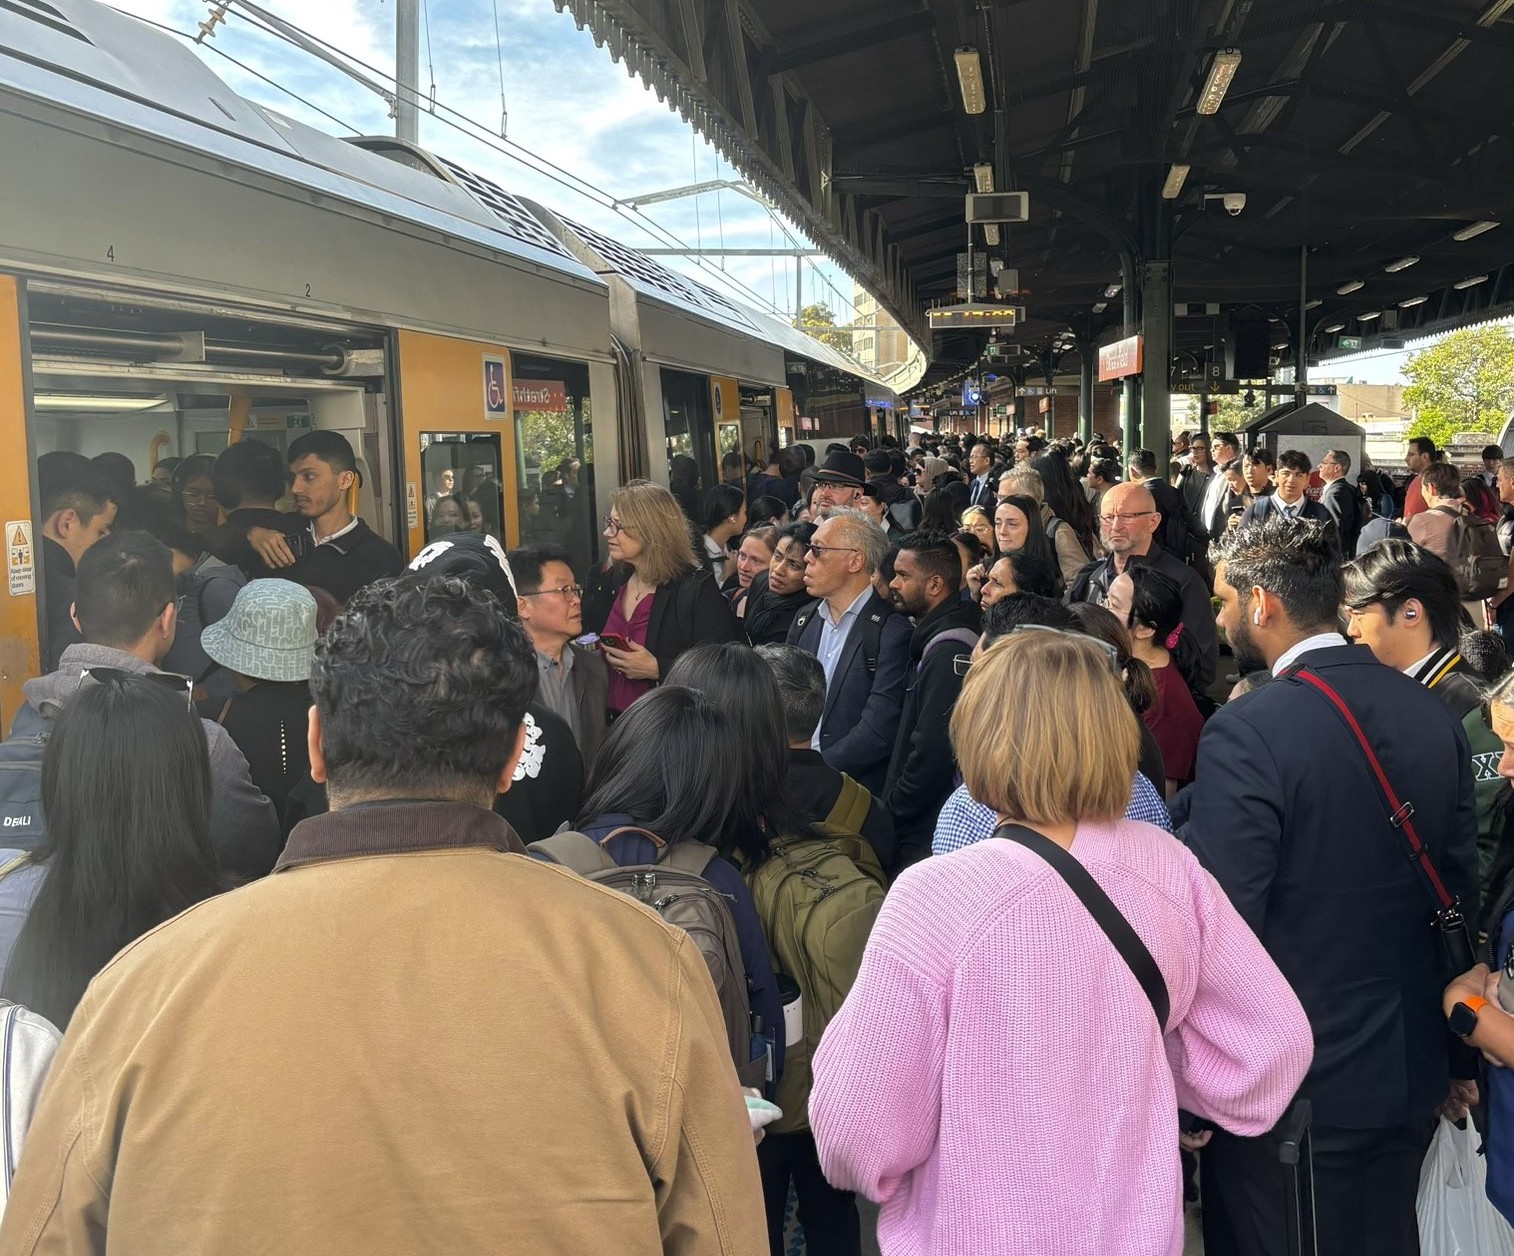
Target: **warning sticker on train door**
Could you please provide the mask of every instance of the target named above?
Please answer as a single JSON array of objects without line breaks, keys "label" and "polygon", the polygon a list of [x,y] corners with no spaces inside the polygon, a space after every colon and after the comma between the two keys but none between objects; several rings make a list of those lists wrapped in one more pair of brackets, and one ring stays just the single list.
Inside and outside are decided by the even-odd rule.
[{"label": "warning sticker on train door", "polygon": [[419,500],[416,482],[406,482],[406,502],[407,528],[413,530],[419,526]]},{"label": "warning sticker on train door", "polygon": [[8,588],[11,596],[20,596],[34,594],[36,590],[32,524],[30,520],[8,521],[4,525],[7,555]]}]

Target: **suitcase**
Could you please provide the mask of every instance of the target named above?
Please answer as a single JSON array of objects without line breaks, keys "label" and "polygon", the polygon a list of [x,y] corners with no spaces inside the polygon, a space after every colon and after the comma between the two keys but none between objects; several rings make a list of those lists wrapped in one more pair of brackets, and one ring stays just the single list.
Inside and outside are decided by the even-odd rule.
[{"label": "suitcase", "polygon": [[1276,1128],[1279,1158],[1284,1170],[1286,1204],[1287,1256],[1318,1256],[1315,1217],[1315,1205],[1310,1127],[1312,1119],[1312,1110],[1309,1100],[1300,1098],[1290,1107]]}]

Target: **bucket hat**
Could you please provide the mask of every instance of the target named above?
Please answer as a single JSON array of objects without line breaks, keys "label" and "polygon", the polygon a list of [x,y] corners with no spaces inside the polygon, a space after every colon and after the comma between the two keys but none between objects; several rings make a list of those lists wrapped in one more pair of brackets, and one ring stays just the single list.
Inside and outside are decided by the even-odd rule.
[{"label": "bucket hat", "polygon": [[306,588],[283,579],[261,579],[250,582],[239,591],[227,616],[201,631],[201,643],[207,655],[217,663],[239,674],[266,681],[285,682],[308,680],[312,669],[317,632],[316,624],[317,602]]}]

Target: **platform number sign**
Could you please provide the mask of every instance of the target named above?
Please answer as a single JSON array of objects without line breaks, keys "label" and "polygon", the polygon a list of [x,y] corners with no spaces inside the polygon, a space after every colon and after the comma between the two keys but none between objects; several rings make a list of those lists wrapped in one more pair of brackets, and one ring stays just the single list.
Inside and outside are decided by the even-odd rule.
[{"label": "platform number sign", "polygon": [[7,556],[8,591],[12,597],[34,594],[36,590],[32,522],[28,520],[4,522]]},{"label": "platform number sign", "polygon": [[484,420],[489,421],[504,421],[508,416],[510,401],[505,358],[486,355],[483,359],[484,404]]}]

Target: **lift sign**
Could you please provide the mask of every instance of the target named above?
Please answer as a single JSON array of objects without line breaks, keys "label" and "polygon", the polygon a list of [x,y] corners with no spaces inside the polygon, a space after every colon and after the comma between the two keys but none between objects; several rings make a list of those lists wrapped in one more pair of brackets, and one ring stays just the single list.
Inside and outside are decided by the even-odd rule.
[{"label": "lift sign", "polygon": [[7,566],[9,594],[14,597],[34,594],[36,590],[32,522],[27,520],[5,522],[4,526],[7,549]]}]

